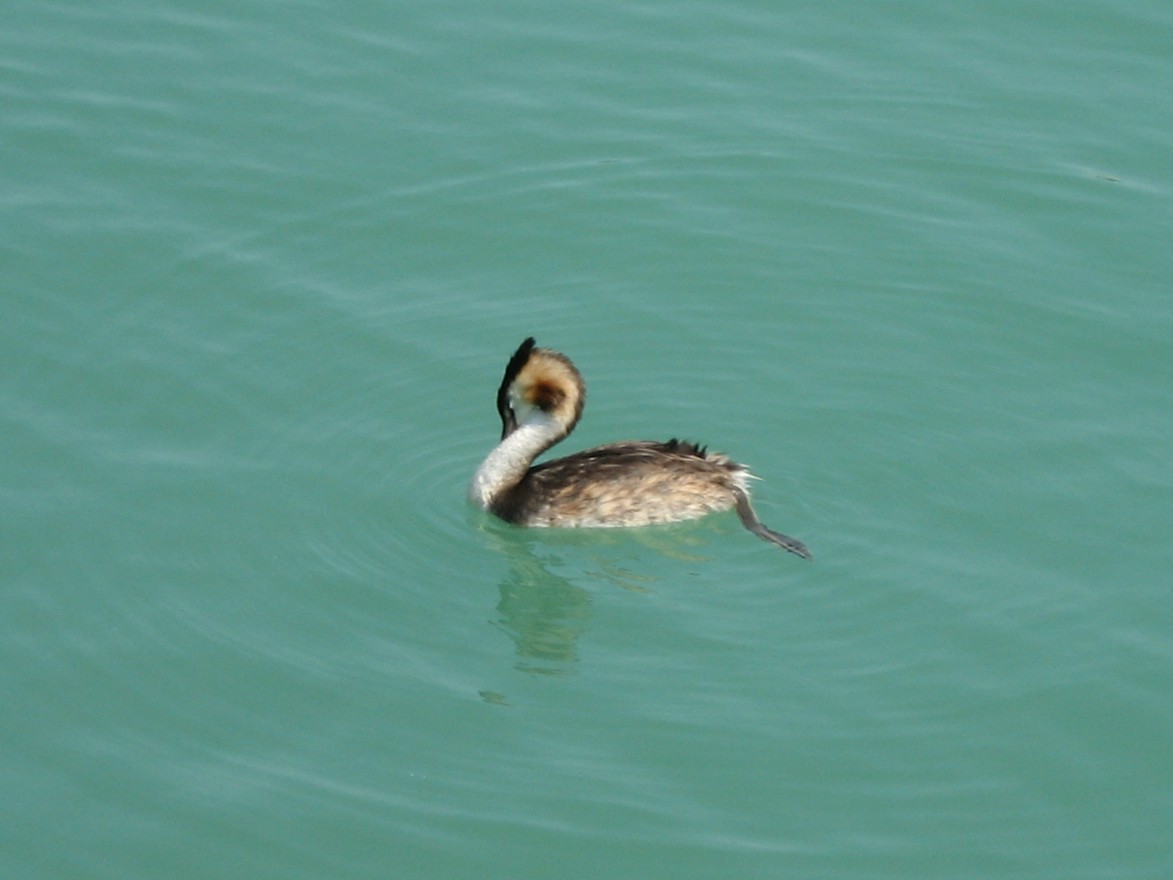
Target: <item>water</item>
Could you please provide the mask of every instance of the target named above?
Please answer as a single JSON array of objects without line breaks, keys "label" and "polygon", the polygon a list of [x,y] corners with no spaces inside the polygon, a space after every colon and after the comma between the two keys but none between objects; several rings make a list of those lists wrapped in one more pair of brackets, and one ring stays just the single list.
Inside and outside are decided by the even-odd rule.
[{"label": "water", "polygon": [[[201,8],[127,2],[10,4],[3,33],[0,206],[5,319],[0,325],[0,573],[3,577],[0,868],[11,877],[1086,877],[1169,877],[1173,599],[1168,591],[1173,392],[1169,46],[1173,16],[1161,3],[799,5],[723,4],[238,4]],[[497,433],[492,395],[509,352],[528,334],[573,356],[590,384],[587,415],[566,449],[627,437],[693,438],[753,465],[762,520],[810,544],[810,565],[748,536],[732,516],[639,532],[520,532],[466,507],[465,482]]]}]

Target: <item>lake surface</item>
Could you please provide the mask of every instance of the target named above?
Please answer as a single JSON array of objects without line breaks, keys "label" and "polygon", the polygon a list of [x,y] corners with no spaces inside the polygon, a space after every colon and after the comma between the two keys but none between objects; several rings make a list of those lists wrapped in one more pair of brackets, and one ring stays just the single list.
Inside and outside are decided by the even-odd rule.
[{"label": "lake surface", "polygon": [[[1162,1],[771,3],[327,3],[15,2],[0,33],[0,251],[5,307],[0,329],[0,665],[0,875],[17,878],[1063,878],[1173,877],[1173,296],[1173,7]],[[810,564],[751,537],[732,514],[642,531],[520,531],[469,509],[464,487],[499,432],[493,399],[506,359],[526,335],[573,357],[591,389],[584,420],[562,451],[617,439],[687,437],[752,465],[761,519],[811,546]]]}]

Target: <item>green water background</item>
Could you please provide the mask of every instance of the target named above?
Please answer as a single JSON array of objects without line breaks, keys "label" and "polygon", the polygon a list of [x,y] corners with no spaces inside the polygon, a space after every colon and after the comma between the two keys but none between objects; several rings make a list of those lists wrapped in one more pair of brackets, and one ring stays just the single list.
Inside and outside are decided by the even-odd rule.
[{"label": "green water background", "polygon": [[[0,31],[0,261],[5,307],[0,329],[0,705],[0,874],[15,877],[797,877],[1166,878],[1173,872],[1173,664],[1169,544],[1173,482],[1173,305],[1171,301],[1173,12],[1165,2],[575,3],[16,3]],[[591,387],[586,418],[565,449],[627,437],[689,437],[753,465],[761,518],[811,545],[811,565],[752,539],[731,516],[641,532],[521,532],[487,520],[464,504],[465,482],[498,433],[492,398],[507,355],[526,334],[572,355]]]}]

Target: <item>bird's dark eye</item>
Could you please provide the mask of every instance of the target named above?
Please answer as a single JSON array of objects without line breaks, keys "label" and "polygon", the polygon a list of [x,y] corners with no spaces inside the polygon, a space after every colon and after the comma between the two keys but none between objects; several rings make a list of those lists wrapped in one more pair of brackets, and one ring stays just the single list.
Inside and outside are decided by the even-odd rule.
[{"label": "bird's dark eye", "polygon": [[512,405],[505,404],[500,411],[500,415],[502,420],[502,432],[501,439],[504,440],[517,429],[517,419]]}]

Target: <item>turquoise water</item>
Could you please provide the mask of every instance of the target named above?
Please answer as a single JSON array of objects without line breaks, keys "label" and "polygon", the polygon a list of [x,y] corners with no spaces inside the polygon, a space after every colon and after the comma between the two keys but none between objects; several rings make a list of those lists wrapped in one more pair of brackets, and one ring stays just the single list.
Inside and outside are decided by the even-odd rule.
[{"label": "turquoise water", "polygon": [[[31,3],[9,3],[0,37],[0,254],[6,311],[0,326],[0,570],[5,610],[0,627],[0,873],[7,877],[458,877],[1163,878],[1173,875],[1173,598],[1169,579],[1173,489],[1172,10],[1166,2],[870,3],[319,4]],[[587,415],[565,449],[630,437],[689,437],[753,465],[762,520],[809,543],[809,564],[749,537],[732,515],[638,532],[524,532],[489,520],[464,503],[465,482],[498,434],[493,397],[507,356],[527,334],[574,357],[590,385]]]}]

